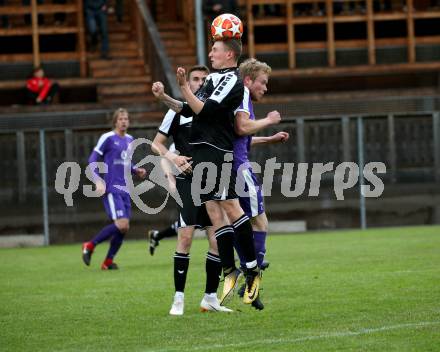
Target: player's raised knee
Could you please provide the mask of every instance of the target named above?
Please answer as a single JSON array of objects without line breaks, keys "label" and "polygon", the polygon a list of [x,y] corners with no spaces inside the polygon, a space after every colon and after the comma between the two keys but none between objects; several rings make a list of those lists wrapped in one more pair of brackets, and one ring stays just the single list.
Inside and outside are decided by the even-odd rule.
[{"label": "player's raised knee", "polygon": [[124,234],[128,232],[129,230],[129,220],[127,219],[119,219],[115,221],[115,224],[116,226],[119,230],[121,232]]}]

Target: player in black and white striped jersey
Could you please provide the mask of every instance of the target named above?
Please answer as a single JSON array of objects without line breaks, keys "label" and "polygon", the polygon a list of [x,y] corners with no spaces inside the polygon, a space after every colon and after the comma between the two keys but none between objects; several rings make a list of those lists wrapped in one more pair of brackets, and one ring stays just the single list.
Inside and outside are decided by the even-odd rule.
[{"label": "player in black and white striped jersey", "polygon": [[[241,272],[235,267],[233,242],[235,234],[245,260],[246,289],[243,298],[243,303],[250,304],[258,297],[260,274],[257,263],[252,228],[249,219],[241,209],[235,189],[236,176],[232,170],[233,148],[233,142],[236,137],[234,127],[235,111],[242,102],[244,93],[244,85],[239,75],[237,65],[242,49],[242,45],[239,38],[215,41],[209,54],[212,66],[217,71],[209,75],[201,89],[194,95],[185,82],[185,71],[182,67],[177,69],[177,80],[183,96],[186,102],[176,111],[185,116],[194,116],[190,143],[193,147],[193,166],[196,170],[197,165],[214,165],[217,171],[213,178],[208,172],[201,173],[200,188],[200,195],[193,194],[193,197],[198,197],[205,205],[216,232],[216,237],[225,277],[221,300],[222,304],[231,297]],[[193,182],[198,179],[194,175]]]},{"label": "player in black and white striped jersey", "polygon": [[[209,248],[206,258],[206,281],[205,294],[200,305],[201,311],[209,311],[232,312],[228,308],[220,306],[217,296],[217,291],[222,268],[218,253],[217,244],[205,206],[195,206],[191,194],[191,168],[190,163],[192,152],[192,146],[188,143],[191,134],[192,116],[183,116],[170,109],[165,116],[152,145],[153,152],[163,156],[182,171],[175,178],[176,188],[182,201],[182,206],[178,206],[179,215],[178,222],[178,238],[176,251],[174,255],[174,271],[175,293],[174,300],[170,311],[170,315],[182,315],[184,311],[184,292],[190,257],[190,249],[195,228],[207,228]],[[192,91],[196,92],[202,85],[209,71],[205,66],[194,66],[189,70],[188,81]],[[163,85],[159,82],[154,82],[152,90],[154,95],[159,98],[164,94]],[[177,152],[172,152],[166,145],[169,137],[172,137]],[[171,172],[167,177],[173,177]]]}]

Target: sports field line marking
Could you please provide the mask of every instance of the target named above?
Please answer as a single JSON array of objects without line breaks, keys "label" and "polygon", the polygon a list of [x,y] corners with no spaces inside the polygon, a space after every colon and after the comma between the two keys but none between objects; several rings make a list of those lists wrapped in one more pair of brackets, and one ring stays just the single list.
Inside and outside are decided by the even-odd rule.
[{"label": "sports field line marking", "polygon": [[[424,322],[400,324],[375,328],[367,328],[356,331],[328,333],[297,338],[290,338],[268,339],[255,340],[247,342],[241,342],[225,344],[215,344],[207,346],[192,346],[191,349],[193,351],[210,349],[208,350],[235,347],[245,347],[251,345],[271,345],[281,343],[292,343],[303,342],[322,339],[355,336],[363,335],[386,331],[408,328],[418,328],[427,326],[440,324],[440,321],[433,321],[431,322]],[[168,348],[151,350],[151,352],[168,352],[179,351],[182,349]]]},{"label": "sports field line marking", "polygon": [[393,271],[389,271],[389,273],[398,273],[396,274],[405,273],[413,273],[430,272],[435,272],[440,271],[440,269],[436,268],[431,268],[433,269],[414,270],[405,270]]}]

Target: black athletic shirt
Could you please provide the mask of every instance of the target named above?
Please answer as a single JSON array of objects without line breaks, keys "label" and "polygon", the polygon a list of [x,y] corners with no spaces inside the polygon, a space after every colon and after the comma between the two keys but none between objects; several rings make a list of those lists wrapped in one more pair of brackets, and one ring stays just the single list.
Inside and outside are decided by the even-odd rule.
[{"label": "black athletic shirt", "polygon": [[170,109],[166,114],[158,130],[158,132],[168,137],[172,135],[175,148],[179,153],[179,155],[188,156],[192,155],[191,151],[192,147],[189,143],[191,132],[191,128],[193,119],[192,116],[188,117],[183,116],[177,113]]},{"label": "black athletic shirt", "polygon": [[235,138],[234,125],[234,112],[239,106],[243,99],[244,91],[244,85],[238,73],[238,68],[233,68],[223,69],[209,75],[204,84],[196,93],[196,97],[204,103],[204,107],[197,116],[185,102],[180,114],[184,116],[194,116],[191,131],[190,145],[207,144],[226,152],[233,152],[233,142]]}]

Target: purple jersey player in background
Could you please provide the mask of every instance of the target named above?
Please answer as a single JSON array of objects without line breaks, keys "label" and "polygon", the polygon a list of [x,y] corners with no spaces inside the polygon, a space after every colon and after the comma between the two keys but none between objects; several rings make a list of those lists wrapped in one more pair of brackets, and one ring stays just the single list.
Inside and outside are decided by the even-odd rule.
[{"label": "purple jersey player in background", "polygon": [[133,137],[126,133],[129,126],[129,118],[127,110],[120,108],[114,112],[112,123],[115,130],[104,134],[100,137],[97,144],[89,158],[89,164],[95,162],[102,161],[107,165],[108,170],[104,177],[105,184],[103,183],[97,172],[96,168],[93,168],[96,179],[97,192],[103,194],[103,200],[106,213],[113,222],[105,227],[90,241],[83,244],[82,249],[82,257],[85,264],[90,265],[91,257],[96,246],[111,237],[109,250],[105,259],[101,266],[101,270],[106,270],[119,269],[113,260],[122,244],[125,235],[128,231],[131,212],[131,204],[130,195],[125,190],[124,168],[127,164],[131,167],[132,173],[144,178],[146,174],[146,170],[142,168],[134,168],[128,156],[128,150],[129,144],[133,141]]},{"label": "purple jersey player in background", "polygon": [[[267,90],[267,85],[271,69],[267,64],[258,61],[254,59],[248,59],[241,64],[239,68],[240,72],[245,88],[243,102],[236,111],[235,120],[235,129],[238,136],[234,142],[234,153],[233,167],[237,174],[237,178],[236,185],[242,189],[236,189],[247,193],[246,197],[239,196],[240,204],[244,212],[250,219],[252,225],[258,266],[263,269],[268,266],[268,262],[263,264],[266,249],[265,245],[268,228],[268,221],[264,209],[264,205],[263,196],[260,184],[253,172],[248,157],[251,146],[277,143],[287,141],[289,137],[288,132],[280,132],[268,137],[252,137],[253,134],[271,125],[278,124],[281,120],[280,115],[277,111],[273,111],[268,114],[266,118],[256,120],[253,109],[252,100],[259,101],[264,95]],[[243,268],[244,260],[241,251],[236,240],[235,245],[240,258],[241,265]],[[259,298],[251,304],[258,309],[263,309],[264,307]]]}]

